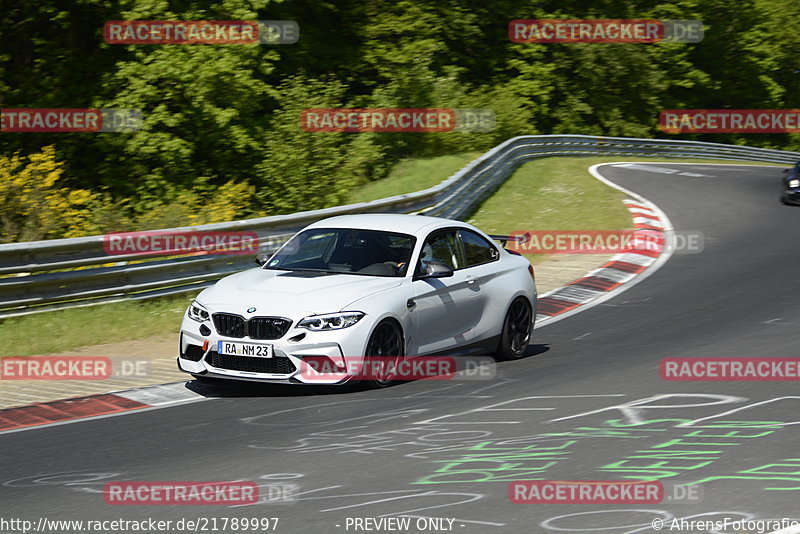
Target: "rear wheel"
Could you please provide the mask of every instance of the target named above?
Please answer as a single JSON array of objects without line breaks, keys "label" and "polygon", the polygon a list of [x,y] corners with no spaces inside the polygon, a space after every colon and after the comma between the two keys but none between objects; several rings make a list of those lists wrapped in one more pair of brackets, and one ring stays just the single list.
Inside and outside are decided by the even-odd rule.
[{"label": "rear wheel", "polygon": [[387,320],[380,323],[370,337],[366,351],[364,376],[361,381],[366,386],[372,388],[382,388],[390,386],[395,382],[393,370],[404,357],[404,343],[402,333],[399,327],[394,321]]},{"label": "rear wheel", "polygon": [[523,297],[519,297],[512,302],[506,315],[503,326],[499,345],[495,355],[496,360],[511,360],[521,358],[524,354],[528,346],[530,340],[532,327],[532,314],[531,307],[527,300]]}]

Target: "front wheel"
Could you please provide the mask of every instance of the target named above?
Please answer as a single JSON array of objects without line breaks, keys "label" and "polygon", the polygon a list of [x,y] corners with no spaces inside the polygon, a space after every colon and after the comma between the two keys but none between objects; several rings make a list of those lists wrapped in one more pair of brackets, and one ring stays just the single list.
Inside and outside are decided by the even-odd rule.
[{"label": "front wheel", "polygon": [[366,350],[364,375],[360,382],[368,388],[386,388],[394,383],[395,369],[404,356],[404,343],[402,333],[398,325],[394,321],[387,320],[380,323],[370,337]]},{"label": "front wheel", "polygon": [[503,325],[500,342],[494,357],[498,360],[511,360],[521,358],[524,354],[528,346],[530,340],[532,327],[532,312],[531,307],[527,300],[523,297],[519,297],[512,302],[506,315]]}]

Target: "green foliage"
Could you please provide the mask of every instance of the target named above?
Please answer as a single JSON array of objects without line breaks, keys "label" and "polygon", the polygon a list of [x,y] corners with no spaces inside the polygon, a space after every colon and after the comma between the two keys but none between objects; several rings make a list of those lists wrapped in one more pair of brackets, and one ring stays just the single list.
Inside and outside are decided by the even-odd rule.
[{"label": "green foliage", "polygon": [[259,185],[258,197],[266,214],[279,214],[331,206],[342,202],[352,188],[367,182],[373,176],[382,176],[388,171],[380,146],[374,143],[375,134],[319,133],[306,132],[300,128],[300,114],[304,109],[342,107],[346,86],[333,78],[318,80],[295,76],[287,79],[280,87],[281,107],[273,113],[269,128],[262,141],[264,156],[255,169]]},{"label": "green foliage", "polygon": [[86,233],[87,211],[83,208],[95,198],[88,190],[61,188],[62,164],[56,160],[54,147],[49,146],[40,151],[23,158],[17,153],[10,157],[0,156],[0,243],[7,242],[37,240],[47,238],[72,237]]},{"label": "green foliage", "polygon": [[[394,0],[321,2],[317,0],[121,0],[79,0],[66,9],[56,0],[12,4],[0,11],[0,104],[4,107],[93,107],[141,109],[144,119],[143,130],[131,133],[83,134],[1,134],[0,154],[37,154],[44,146],[56,145],[55,158],[64,164],[59,187],[91,191],[80,223],[71,230],[46,230],[43,236],[196,223],[319,208],[343,202],[354,188],[383,178],[398,160],[484,150],[514,135],[572,133],[619,136],[676,137],[658,130],[659,111],[671,108],[800,108],[800,47],[794,31],[800,24],[797,0],[673,0],[657,3],[645,0]],[[508,21],[521,18],[632,18],[699,19],[706,23],[705,39],[698,44],[514,44],[507,37]],[[483,108],[494,111],[498,126],[491,132],[427,133],[309,133],[300,129],[299,112],[310,107],[396,107]],[[102,41],[102,25],[107,20],[297,20],[301,38],[295,45],[109,45]],[[800,149],[800,134],[695,134],[679,138]]]}]

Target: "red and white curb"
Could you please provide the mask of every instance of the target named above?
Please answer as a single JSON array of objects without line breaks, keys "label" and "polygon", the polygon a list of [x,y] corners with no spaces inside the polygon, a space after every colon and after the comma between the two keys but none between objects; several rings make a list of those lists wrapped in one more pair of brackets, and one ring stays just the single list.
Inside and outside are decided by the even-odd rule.
[{"label": "red and white curb", "polygon": [[[663,265],[671,255],[674,249],[674,232],[671,222],[663,211],[650,201],[637,194],[609,181],[601,175],[598,169],[605,165],[613,165],[614,163],[592,165],[588,170],[594,177],[609,186],[623,192],[630,197],[623,201],[631,214],[633,222],[634,232],[641,231],[649,235],[649,242],[637,243],[634,239],[632,250],[615,255],[606,264],[569,284],[541,295],[537,300],[536,328],[542,327],[604,302],[647,277]],[[661,243],[659,250],[653,250],[652,242]]]},{"label": "red and white curb", "polygon": [[162,407],[173,404],[204,400],[208,397],[188,389],[185,382],[149,386],[112,393],[78,397],[0,410],[0,434],[17,431],[44,425],[50,426],[69,423],[82,419],[106,417],[134,411],[143,411]]},{"label": "red and white curb", "polygon": [[[632,215],[635,229],[661,233],[665,245],[660,253],[644,248],[616,255],[608,263],[566,286],[549,292],[538,298],[536,328],[552,323],[599,304],[634,285],[648,276],[666,262],[674,247],[673,231],[670,221],[659,208],[644,198],[605,179],[596,169],[609,163],[591,166],[589,172],[596,178],[610,187],[623,191],[630,197],[624,201]],[[139,388],[106,394],[86,396],[0,410],[0,434],[15,432],[48,426],[62,425],[84,420],[111,417],[127,413],[148,411],[174,405],[213,399],[187,388],[187,381]]]},{"label": "red and white curb", "polygon": [[[647,243],[637,244],[634,240],[630,251],[613,256],[609,262],[568,285],[549,292],[537,299],[537,324],[546,322],[546,320],[577,308],[593,301],[599,297],[629,282],[655,263],[662,252],[653,249]],[[659,241],[663,243],[664,224],[656,213],[649,207],[636,200],[628,199],[623,200],[632,215],[635,230],[647,230],[650,235],[659,234]]]}]

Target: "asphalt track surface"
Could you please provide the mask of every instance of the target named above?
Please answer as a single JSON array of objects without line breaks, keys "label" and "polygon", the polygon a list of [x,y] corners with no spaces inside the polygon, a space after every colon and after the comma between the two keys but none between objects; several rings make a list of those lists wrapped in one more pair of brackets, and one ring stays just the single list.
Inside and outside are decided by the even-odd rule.
[{"label": "asphalt track surface", "polygon": [[[779,204],[780,169],[766,167],[655,164],[656,171],[614,166],[601,166],[600,174],[658,204],[678,230],[702,231],[706,240],[702,254],[676,254],[652,276],[607,302],[536,331],[535,344],[523,360],[498,364],[493,380],[421,381],[377,391],[238,385],[233,388],[210,388],[191,382],[187,384],[217,399],[168,408],[0,435],[0,517],[94,520],[101,519],[279,517],[276,533],[354,533],[353,518],[411,517],[411,531],[480,533],[599,532],[610,534],[652,532],[652,519],[663,518],[668,533],[672,517],[701,520],[800,518],[800,402],[796,382],[674,382],[659,378],[658,362],[665,357],[735,356],[770,357],[800,356],[800,246],[800,209]],[[105,504],[102,493],[106,481],[195,481],[252,480],[262,484],[292,483],[300,493],[292,503],[264,503],[248,506],[114,506]],[[693,483],[702,489],[687,499],[644,505],[606,504],[512,504],[508,497],[508,483],[517,480],[631,480],[659,476],[669,491],[671,482]],[[419,517],[454,518],[453,527],[416,529]],[[679,532],[714,532],[706,528],[684,528]]]}]

